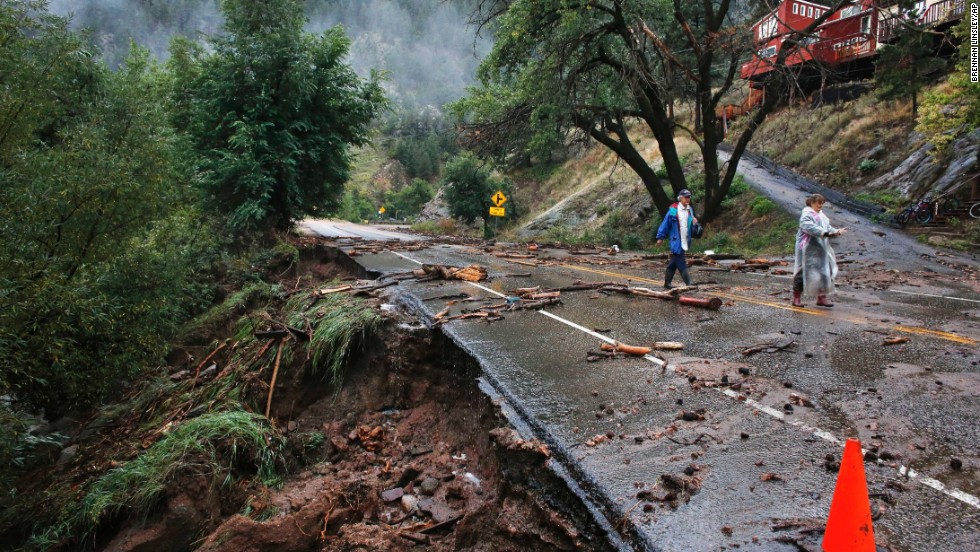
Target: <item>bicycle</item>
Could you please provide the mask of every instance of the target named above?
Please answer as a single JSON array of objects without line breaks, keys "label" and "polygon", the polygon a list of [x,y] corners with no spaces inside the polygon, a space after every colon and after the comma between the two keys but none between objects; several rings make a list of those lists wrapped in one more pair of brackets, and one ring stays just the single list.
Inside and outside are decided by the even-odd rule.
[{"label": "bicycle", "polygon": [[980,219],[980,201],[972,203],[970,207],[968,213],[970,217],[976,219]]},{"label": "bicycle", "polygon": [[903,227],[913,220],[921,224],[926,224],[933,218],[933,206],[931,201],[927,198],[923,197],[896,215],[895,219],[898,224]]}]

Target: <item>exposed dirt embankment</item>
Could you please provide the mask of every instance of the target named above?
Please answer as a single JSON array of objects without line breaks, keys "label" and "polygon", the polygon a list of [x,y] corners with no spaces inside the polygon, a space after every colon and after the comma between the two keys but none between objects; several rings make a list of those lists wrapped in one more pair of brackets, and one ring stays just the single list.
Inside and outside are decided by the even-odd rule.
[{"label": "exposed dirt embankment", "polygon": [[[103,409],[78,428],[58,462],[41,468],[19,485],[19,496],[0,507],[0,549],[148,551],[469,550],[606,550],[611,548],[581,503],[547,467],[549,452],[541,443],[521,440],[493,402],[478,388],[479,367],[444,336],[383,305],[381,291],[322,295],[317,291],[342,284],[371,288],[335,251],[303,237],[298,261],[275,259],[264,273],[275,291],[265,303],[251,295],[223,317],[213,317],[171,354],[171,364],[139,385],[117,405]],[[326,380],[316,344],[319,332],[354,323],[335,314],[342,308],[371,317],[370,332],[342,342],[340,370]]]},{"label": "exposed dirt embankment", "polygon": [[[603,549],[605,545],[588,531],[590,523],[560,482],[542,468],[548,460],[546,448],[518,440],[495,406],[476,388],[477,367],[440,334],[430,334],[426,329],[389,324],[384,333],[366,347],[368,354],[351,367],[343,389],[335,396],[330,389],[295,378],[278,397],[274,417],[295,436],[320,432],[326,438],[318,451],[322,457],[289,479],[281,490],[250,498],[252,514],[229,517],[205,537],[201,551],[274,550],[544,550]],[[536,482],[533,490],[518,481],[527,478]]]}]

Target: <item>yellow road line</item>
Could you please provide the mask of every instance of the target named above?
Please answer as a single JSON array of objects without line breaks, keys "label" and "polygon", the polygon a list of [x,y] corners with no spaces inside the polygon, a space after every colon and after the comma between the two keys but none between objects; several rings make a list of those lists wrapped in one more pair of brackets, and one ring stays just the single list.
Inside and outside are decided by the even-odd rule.
[{"label": "yellow road line", "polygon": [[[713,291],[711,294],[730,299],[815,316],[828,316],[831,311],[798,308],[784,304],[738,295]],[[930,336],[966,345],[978,345],[977,340],[951,333],[919,327],[897,325],[889,328],[896,331],[913,334]],[[586,272],[658,285],[662,284],[662,280],[655,280],[643,277],[573,265],[563,264],[562,267]],[[867,325],[868,321],[862,318],[850,317],[840,313],[834,318],[860,325]]]}]

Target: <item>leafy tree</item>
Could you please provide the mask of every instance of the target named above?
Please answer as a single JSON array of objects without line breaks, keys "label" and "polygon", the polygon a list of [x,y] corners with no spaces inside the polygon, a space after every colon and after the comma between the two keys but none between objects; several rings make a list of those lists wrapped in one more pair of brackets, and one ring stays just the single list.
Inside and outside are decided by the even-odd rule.
[{"label": "leafy tree", "polygon": [[397,217],[404,218],[415,216],[419,214],[426,203],[430,201],[434,196],[434,192],[431,185],[426,181],[417,177],[408,185],[396,192],[388,192],[385,203],[392,214]]},{"label": "leafy tree", "polygon": [[[732,13],[732,2],[685,2],[674,0],[485,0],[477,17],[483,25],[494,25],[498,41],[479,69],[480,86],[452,107],[459,117],[470,122],[466,141],[481,153],[501,159],[531,153],[542,156],[554,147],[576,139],[594,139],[610,149],[639,176],[661,214],[665,213],[678,191],[688,186],[674,139],[675,130],[687,133],[699,146],[705,173],[705,221],[718,215],[736,172],[736,167],[754,133],[793,83],[790,72],[784,71],[787,57],[799,50],[803,38],[846,1],[838,0],[806,29],[787,33],[774,60],[774,69],[766,83],[766,101],[749,116],[744,132],[736,138],[727,170],[723,173],[716,153],[723,138],[714,114],[722,99],[732,87],[741,63],[755,47],[745,16]],[[637,125],[647,128],[657,140],[671,191],[664,191],[664,183],[631,140]],[[686,128],[672,115],[674,101],[688,99],[694,108],[695,128]]]},{"label": "leafy tree", "polygon": [[209,248],[198,214],[188,207],[185,167],[176,158],[178,140],[170,130],[158,96],[159,88],[145,50],[136,48],[117,73],[109,71],[79,37],[67,31],[67,21],[44,14],[42,2],[1,2],[0,7],[0,130],[0,228],[4,237],[0,245],[0,394],[13,398],[16,407],[43,408],[50,417],[75,406],[96,403],[120,380],[133,376],[145,363],[161,358],[167,338],[195,304],[207,297],[190,282]]},{"label": "leafy tree", "polygon": [[375,215],[376,203],[365,192],[358,188],[349,187],[344,193],[337,211],[337,216],[345,220],[353,222],[360,222],[371,218]]},{"label": "leafy tree", "polygon": [[875,78],[878,94],[883,100],[912,99],[912,119],[917,118],[919,93],[927,83],[927,74],[942,68],[944,61],[936,56],[935,45],[935,34],[909,20],[896,28],[896,41],[881,47],[875,66]]},{"label": "leafy tree", "polygon": [[489,236],[490,230],[488,225],[489,209],[493,205],[491,198],[496,191],[502,191],[508,198],[507,208],[511,210],[511,217],[517,214],[513,211],[513,187],[509,180],[495,177],[471,154],[465,153],[447,162],[441,182],[445,189],[445,198],[452,216],[470,224],[481,218],[484,223],[484,234]]},{"label": "leafy tree", "polygon": [[955,69],[950,75],[945,87],[938,87],[924,95],[922,114],[916,128],[941,150],[958,134],[949,130],[972,129],[980,127],[980,83],[970,81],[970,17],[965,17],[954,30],[954,35],[960,42]]},{"label": "leafy tree", "polygon": [[197,78],[185,88],[191,112],[187,127],[201,160],[202,184],[210,207],[227,216],[234,231],[286,229],[298,218],[336,209],[351,167],[350,146],[366,144],[369,121],[386,105],[376,76],[363,82],[344,61],[350,43],[340,28],[332,28],[319,37],[303,32],[302,0],[222,0],[226,34],[212,40],[213,53],[199,57],[199,68],[186,71]]}]

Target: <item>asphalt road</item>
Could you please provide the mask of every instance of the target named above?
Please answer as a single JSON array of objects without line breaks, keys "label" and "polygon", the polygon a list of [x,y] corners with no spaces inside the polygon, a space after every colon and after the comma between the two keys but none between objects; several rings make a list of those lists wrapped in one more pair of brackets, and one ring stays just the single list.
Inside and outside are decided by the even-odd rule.
[{"label": "asphalt road", "polygon": [[[562,304],[542,310],[507,313],[500,322],[458,320],[441,328],[483,365],[486,385],[498,394],[520,428],[549,444],[555,458],[628,549],[686,551],[728,549],[793,550],[816,545],[831,501],[844,439],[858,436],[880,459],[866,464],[878,542],[902,550],[980,550],[980,415],[977,411],[980,383],[977,316],[980,296],[959,282],[896,291],[842,286],[834,309],[795,309],[788,306],[788,277],[705,271],[693,268],[695,281],[713,281],[694,295],[725,300],[719,311],[701,310],[662,300],[582,291],[562,294]],[[432,297],[462,293],[494,299],[517,287],[561,287],[576,281],[614,281],[658,288],[663,262],[613,264],[622,257],[594,257],[591,264],[557,251],[537,251],[538,258],[553,258],[546,266],[528,267],[474,248],[436,244],[421,251],[390,251],[352,257],[366,268],[384,274],[401,273],[427,263],[461,266],[476,263],[488,268],[491,280],[482,283],[402,281],[392,300],[430,319],[447,306],[447,300]],[[587,362],[587,353],[614,339],[639,346],[657,341],[682,341],[685,350],[647,357]],[[746,355],[742,351],[765,342],[785,349]],[[910,342],[894,346],[882,345],[885,337],[910,337]],[[448,305],[452,314],[480,304]],[[953,457],[964,464],[959,470],[951,467]]]}]

